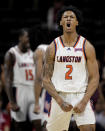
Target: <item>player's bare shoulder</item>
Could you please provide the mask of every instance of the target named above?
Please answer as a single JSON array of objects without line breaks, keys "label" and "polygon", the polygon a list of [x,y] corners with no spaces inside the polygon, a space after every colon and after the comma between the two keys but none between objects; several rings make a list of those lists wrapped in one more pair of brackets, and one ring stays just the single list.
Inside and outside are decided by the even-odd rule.
[{"label": "player's bare shoulder", "polygon": [[10,50],[6,52],[4,59],[4,66],[6,65],[10,65],[13,66],[15,62],[16,58],[15,59],[15,54],[11,52],[10,51]]},{"label": "player's bare shoulder", "polygon": [[53,41],[48,47],[46,51],[46,56],[45,54],[46,58],[46,62],[50,64],[50,63],[54,62],[55,58],[55,47]]},{"label": "player's bare shoulder", "polygon": [[93,57],[94,59],[96,56],[95,49],[93,45],[87,40],[85,45],[85,49],[87,58]]},{"label": "player's bare shoulder", "polygon": [[37,48],[34,52],[33,58],[34,56],[34,61],[38,60],[39,58],[43,57],[44,51],[38,48],[38,50]]}]

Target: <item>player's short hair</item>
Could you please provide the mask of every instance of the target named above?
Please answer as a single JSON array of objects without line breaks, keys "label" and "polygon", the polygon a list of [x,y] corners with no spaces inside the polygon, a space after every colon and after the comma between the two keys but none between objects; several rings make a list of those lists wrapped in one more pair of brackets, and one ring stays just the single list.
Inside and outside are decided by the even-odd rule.
[{"label": "player's short hair", "polygon": [[30,31],[26,28],[23,28],[19,30],[18,33],[18,37],[20,37],[24,35],[26,31],[28,34],[29,32]]},{"label": "player's short hair", "polygon": [[60,29],[61,31],[62,27],[60,24],[61,19],[64,12],[66,11],[70,11],[74,12],[79,23],[79,27],[83,21],[82,14],[82,12],[74,6],[70,5],[68,6],[64,6],[58,11],[57,18],[58,29]]}]

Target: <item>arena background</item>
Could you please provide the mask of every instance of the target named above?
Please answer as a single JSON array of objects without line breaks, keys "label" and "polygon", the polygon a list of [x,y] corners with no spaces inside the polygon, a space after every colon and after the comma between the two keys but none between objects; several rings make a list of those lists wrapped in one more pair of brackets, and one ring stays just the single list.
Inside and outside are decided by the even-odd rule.
[{"label": "arena background", "polygon": [[[2,65],[4,61],[4,56],[7,50],[12,46],[16,45],[17,43],[17,33],[19,29],[24,28],[28,28],[30,32],[30,37],[31,47],[33,51],[34,51],[37,46],[42,43],[49,44],[54,38],[60,34],[61,33],[57,30],[56,26],[52,25],[48,26],[48,13],[50,9],[54,9],[53,20],[56,21],[56,13],[59,8],[64,5],[73,5],[80,9],[82,11],[84,20],[81,26],[79,33],[88,39],[94,46],[96,50],[97,57],[98,63],[99,61],[100,75],[100,85],[105,82],[105,72],[104,68],[105,64],[105,12],[104,1],[100,0],[96,1],[97,0],[0,0],[0,65]],[[102,93],[104,94],[105,89],[104,88],[105,86],[102,85]],[[102,107],[101,111],[105,111]],[[5,101],[5,98],[2,100]],[[1,71],[2,73],[2,69],[1,67]],[[104,116],[104,120],[105,122],[105,118]]]},{"label": "arena background", "polygon": [[[58,34],[58,32],[53,30],[48,31],[47,24],[47,15],[49,8],[54,7],[54,0],[45,0],[47,1],[41,0],[1,0],[0,3],[0,60],[2,60],[5,52],[7,50],[14,44],[16,43],[17,37],[16,33],[18,29],[25,27],[30,28],[30,29],[32,33],[31,37],[31,41],[32,49],[34,50],[38,44],[43,43],[47,43],[49,44]],[[105,40],[104,36],[105,32],[105,11],[104,4],[102,0],[98,1],[94,0],[62,0],[65,6],[70,4],[75,6],[79,8],[83,13],[84,22],[83,23],[81,28],[80,33],[93,43],[97,50],[98,57],[102,57],[101,54],[102,53],[101,48],[103,49],[103,47],[105,44]],[[62,1],[60,0],[55,0],[58,1]]]}]

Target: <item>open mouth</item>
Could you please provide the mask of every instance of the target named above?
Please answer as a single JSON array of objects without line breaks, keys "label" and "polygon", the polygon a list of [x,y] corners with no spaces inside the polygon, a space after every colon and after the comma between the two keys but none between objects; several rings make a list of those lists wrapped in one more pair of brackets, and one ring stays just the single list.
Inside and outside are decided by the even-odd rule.
[{"label": "open mouth", "polygon": [[67,23],[67,27],[70,27],[70,24]]}]

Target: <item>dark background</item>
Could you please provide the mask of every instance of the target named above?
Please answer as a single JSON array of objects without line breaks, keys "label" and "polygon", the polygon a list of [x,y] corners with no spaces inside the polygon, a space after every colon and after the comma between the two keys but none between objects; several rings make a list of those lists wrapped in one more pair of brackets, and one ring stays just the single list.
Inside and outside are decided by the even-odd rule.
[{"label": "dark background", "polygon": [[[31,32],[31,39],[30,37],[31,42],[32,50],[34,50],[38,44],[44,43],[49,44],[59,33],[58,31],[48,30],[47,25],[46,27],[47,21],[47,15],[48,9],[54,5],[54,0],[1,0],[0,3],[0,63],[3,63],[3,57],[6,51],[17,42],[17,33],[18,29],[25,27],[29,28]],[[105,44],[105,40],[104,36],[105,32],[105,14],[104,1],[98,0],[65,0],[63,1],[64,5],[70,5],[70,4],[75,6],[81,10],[83,14],[84,21],[81,28],[80,33],[82,35],[88,39],[95,47],[97,52],[97,57],[101,59],[103,55],[103,52]]]}]

